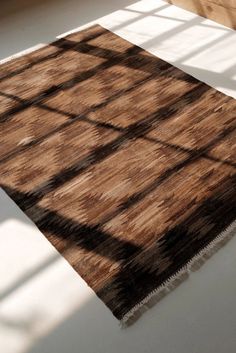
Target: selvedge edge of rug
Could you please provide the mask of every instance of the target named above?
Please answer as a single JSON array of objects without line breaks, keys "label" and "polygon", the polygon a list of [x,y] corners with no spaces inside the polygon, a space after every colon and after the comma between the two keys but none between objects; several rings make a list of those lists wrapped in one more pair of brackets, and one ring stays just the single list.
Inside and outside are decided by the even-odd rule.
[{"label": "selvedge edge of rug", "polygon": [[184,279],[193,266],[198,266],[234,234],[236,227],[236,212],[235,207],[236,193],[235,100],[217,91],[171,65],[98,25],[94,25],[79,32],[71,34],[33,52],[2,64],[0,68],[0,136],[1,140],[0,157],[0,185],[36,225],[110,309],[124,326],[133,322],[141,313]]}]

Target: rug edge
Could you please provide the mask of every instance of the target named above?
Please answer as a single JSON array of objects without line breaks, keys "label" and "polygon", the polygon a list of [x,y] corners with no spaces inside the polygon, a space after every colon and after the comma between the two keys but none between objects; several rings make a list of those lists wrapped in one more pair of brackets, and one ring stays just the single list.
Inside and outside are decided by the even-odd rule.
[{"label": "rug edge", "polygon": [[236,227],[236,219],[223,231],[214,239],[206,246],[202,249],[194,256],[183,266],[175,273],[168,278],[165,282],[153,290],[142,300],[126,313],[120,320],[120,327],[125,328],[135,323],[145,312],[156,304],[164,297],[169,293],[176,288],[188,278],[191,273],[197,270],[213,255],[229,241],[235,235]]},{"label": "rug edge", "polygon": [[30,47],[21,50],[6,57],[0,59],[0,66],[6,64],[10,63],[10,62],[30,54],[35,53],[35,52],[45,48],[58,41],[69,36],[69,35],[81,32],[86,30],[87,29],[94,27],[98,25],[104,29],[107,30],[107,29],[98,23],[94,22],[93,22],[86,24],[73,29],[64,33],[57,35],[55,38],[42,43],[38,43]]}]

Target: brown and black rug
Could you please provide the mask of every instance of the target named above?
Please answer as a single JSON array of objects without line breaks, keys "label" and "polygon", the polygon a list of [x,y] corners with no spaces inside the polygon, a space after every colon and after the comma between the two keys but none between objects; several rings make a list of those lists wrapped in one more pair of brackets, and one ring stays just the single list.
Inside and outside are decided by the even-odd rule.
[{"label": "brown and black rug", "polygon": [[236,101],[101,27],[97,25],[90,28],[68,36],[36,51],[6,63],[0,67],[0,185],[7,193],[34,222],[47,238],[69,262],[122,323],[128,323],[135,318],[146,303],[156,299],[176,284],[192,263],[201,260],[230,235],[235,224],[236,210]]}]

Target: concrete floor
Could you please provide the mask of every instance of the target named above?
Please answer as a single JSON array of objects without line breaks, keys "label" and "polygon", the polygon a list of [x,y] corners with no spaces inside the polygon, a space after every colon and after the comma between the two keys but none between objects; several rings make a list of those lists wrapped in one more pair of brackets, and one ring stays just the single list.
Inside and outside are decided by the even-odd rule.
[{"label": "concrete floor", "polygon": [[[236,311],[235,307],[236,285],[236,236],[198,271],[192,274],[189,279],[150,310],[133,326],[125,330],[121,330],[116,319],[85,283],[0,188],[0,353],[121,353],[186,353],[234,353],[236,349]],[[98,23],[140,46],[227,94],[236,98],[236,32],[212,22],[169,5],[160,0],[145,0],[137,2],[133,0],[102,0],[98,1],[66,0],[27,0],[17,1],[10,0],[1,5],[0,24],[0,61],[14,54],[51,41],[69,31],[75,30],[90,23]]]}]

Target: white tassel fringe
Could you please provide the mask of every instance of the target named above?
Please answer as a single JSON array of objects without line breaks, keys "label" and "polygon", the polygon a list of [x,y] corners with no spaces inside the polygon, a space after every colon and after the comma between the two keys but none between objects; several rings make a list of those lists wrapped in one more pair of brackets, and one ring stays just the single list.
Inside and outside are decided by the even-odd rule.
[{"label": "white tassel fringe", "polygon": [[232,238],[236,231],[236,220],[222,232],[209,244],[204,248],[197,254],[185,265],[161,285],[148,294],[145,298],[133,307],[130,311],[126,313],[120,321],[120,326],[124,328],[132,324],[146,311],[155,304],[162,298],[174,289],[186,279],[187,279],[190,273],[200,268],[205,262],[208,259],[219,249],[227,242]]}]

